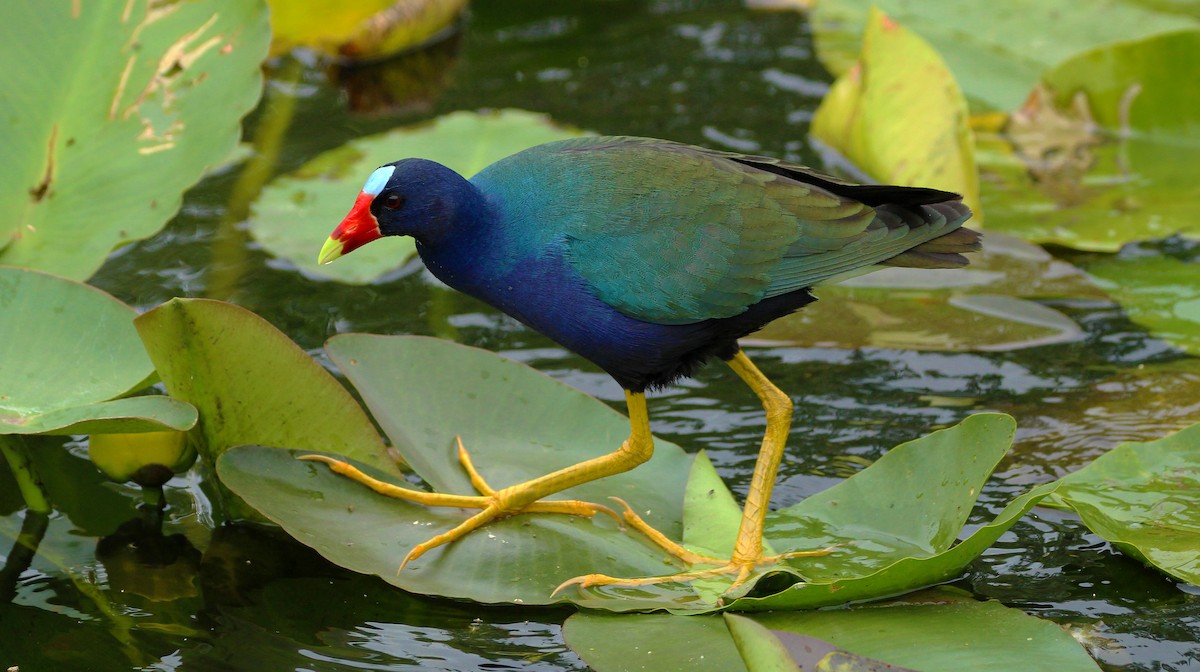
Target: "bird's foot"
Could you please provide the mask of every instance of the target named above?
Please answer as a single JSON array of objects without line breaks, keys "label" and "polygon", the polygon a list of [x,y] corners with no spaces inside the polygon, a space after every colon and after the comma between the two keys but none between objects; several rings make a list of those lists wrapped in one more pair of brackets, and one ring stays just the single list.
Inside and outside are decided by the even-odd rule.
[{"label": "bird's foot", "polygon": [[591,517],[598,513],[605,513],[621,523],[621,517],[608,506],[577,500],[541,500],[541,493],[525,484],[519,484],[498,490],[492,488],[474,466],[460,438],[456,437],[459,461],[479,495],[458,495],[426,492],[399,486],[373,478],[347,462],[321,455],[304,455],[296,459],[323,462],[334,472],[362,484],[383,495],[431,507],[448,507],[481,510],[452,529],[413,547],[401,562],[398,573],[410,562],[436,547],[450,543],[495,520],[519,514],[546,513]]},{"label": "bird's foot", "polygon": [[556,595],[563,590],[572,586],[583,588],[607,586],[634,587],[667,583],[685,583],[700,579],[712,578],[722,576],[733,576],[733,582],[725,589],[726,593],[734,590],[747,581],[757,568],[773,566],[787,559],[803,557],[820,557],[833,552],[838,546],[833,546],[812,551],[801,551],[772,555],[762,555],[754,559],[720,561],[702,564],[716,564],[710,568],[696,569],[669,575],[634,578],[614,577],[602,574],[589,574],[569,579],[558,586],[552,594]]},{"label": "bird's foot", "polygon": [[569,579],[558,586],[552,594],[556,594],[572,586],[583,588],[602,586],[634,587],[667,583],[682,583],[721,576],[734,576],[733,581],[724,592],[732,591],[747,581],[758,568],[771,566],[790,559],[808,557],[821,557],[831,553],[843,544],[839,544],[822,549],[807,551],[795,551],[781,554],[765,555],[760,552],[752,557],[742,558],[721,559],[696,553],[671,540],[643,520],[623,500],[613,497],[624,509],[623,517],[625,524],[639,531],[661,548],[689,565],[709,565],[710,567],[690,570],[669,575],[635,578],[622,578],[599,574],[589,574]]}]

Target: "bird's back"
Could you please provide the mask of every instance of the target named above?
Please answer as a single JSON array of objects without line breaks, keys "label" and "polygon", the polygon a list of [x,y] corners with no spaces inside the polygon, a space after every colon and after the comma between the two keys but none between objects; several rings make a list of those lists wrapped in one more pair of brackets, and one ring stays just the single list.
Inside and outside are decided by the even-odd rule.
[{"label": "bird's back", "polygon": [[979,249],[978,234],[960,226],[971,214],[957,195],[932,189],[852,184],[774,159],[721,152],[659,140],[624,137],[586,137],[541,145],[491,165],[472,180],[500,204],[507,233],[524,255],[558,254],[604,303],[630,317],[658,324],[683,324],[737,316],[761,301],[857,273],[880,264],[941,268],[967,265],[962,253]]}]

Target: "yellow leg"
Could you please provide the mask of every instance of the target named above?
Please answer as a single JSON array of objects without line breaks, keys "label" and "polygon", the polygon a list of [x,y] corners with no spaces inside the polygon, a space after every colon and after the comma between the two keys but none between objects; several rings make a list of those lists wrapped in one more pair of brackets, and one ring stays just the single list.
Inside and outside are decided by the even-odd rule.
[{"label": "yellow leg", "polygon": [[[496,519],[522,513],[558,513],[591,517],[600,511],[620,520],[616,513],[606,506],[578,501],[538,501],[548,496],[593,480],[627,471],[651,458],[653,446],[644,394],[626,391],[626,398],[630,416],[631,434],[621,447],[612,453],[579,463],[526,482],[495,491],[475,469],[466,450],[459,441],[459,459],[479,495],[473,496],[423,492],[386,483],[370,477],[348,463],[320,455],[308,455],[298,458],[324,462],[336,473],[361,483],[382,494],[424,505],[481,509],[478,513],[451,530],[414,547],[405,557],[400,568],[437,546],[447,544]],[[653,529],[639,519],[640,529]]]},{"label": "yellow leg", "polygon": [[[728,363],[734,371],[759,397],[766,412],[766,428],[753,474],[732,556],[727,562],[693,554],[666,538],[654,539],[658,544],[689,563],[717,565],[713,568],[690,571],[667,576],[625,579],[596,574],[577,577],[560,585],[555,592],[572,585],[583,587],[602,585],[636,586],[670,582],[681,582],[722,575],[736,575],[730,590],[745,582],[757,566],[774,564],[789,558],[822,556],[831,553],[837,546],[813,551],[800,551],[764,557],[762,545],[765,520],[777,472],[782,459],[790,426],[793,405],[790,398],[771,382],[750,360],[743,352],[739,351]],[[646,525],[626,506],[624,516],[627,523],[638,529]]]}]

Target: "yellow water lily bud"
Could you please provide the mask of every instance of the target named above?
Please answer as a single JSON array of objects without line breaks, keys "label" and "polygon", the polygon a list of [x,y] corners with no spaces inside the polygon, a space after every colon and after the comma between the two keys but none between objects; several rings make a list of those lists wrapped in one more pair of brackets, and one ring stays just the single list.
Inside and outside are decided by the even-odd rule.
[{"label": "yellow water lily bud", "polygon": [[117,482],[133,481],[143,486],[153,487],[163,485],[173,474],[187,470],[196,460],[196,451],[187,440],[186,433],[175,431],[118,434],[93,434],[89,440],[89,455],[94,464],[109,478]]}]

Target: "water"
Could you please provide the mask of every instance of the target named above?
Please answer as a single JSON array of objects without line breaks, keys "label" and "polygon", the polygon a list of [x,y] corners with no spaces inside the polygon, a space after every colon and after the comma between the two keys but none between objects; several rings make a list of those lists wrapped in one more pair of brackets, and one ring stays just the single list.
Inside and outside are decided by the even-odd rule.
[{"label": "water", "polygon": [[[173,595],[158,595],[123,572],[119,538],[98,558],[97,543],[135,515],[138,490],[104,482],[87,461],[84,445],[55,439],[35,451],[57,508],[41,550],[0,609],[0,663],[22,660],[22,670],[223,670],[586,669],[558,634],[570,610],[487,607],[416,597],[330,565],[303,546],[270,530],[244,526],[213,528],[211,506],[195,472],[169,483],[166,530],[188,543],[175,545]],[[782,157],[820,167],[824,161],[807,141],[808,122],[830,79],[813,57],[808,26],[798,13],[750,13],[735,2],[544,2],[530,0],[476,3],[464,33],[419,66],[440,74],[408,89],[417,99],[368,115],[351,115],[330,71],[306,65],[296,83],[271,82],[271,91],[298,95],[298,106],[281,154],[279,173],[352,138],[461,109],[517,107],[547,113],[561,123],[605,133],[648,135]],[[988,520],[1013,496],[1080,466],[1123,440],[1152,438],[1200,418],[1200,368],[1127,321],[1118,307],[1105,301],[1047,301],[1084,326],[1082,342],[1006,353],[933,353],[868,349],[775,348],[750,350],[762,369],[797,401],[794,428],[774,499],[777,507],[793,503],[863,468],[888,448],[981,410],[1012,412],[1021,424],[1017,447],[985,490],[973,522]],[[371,287],[353,287],[307,278],[258,250],[239,226],[221,226],[237,169],[214,175],[187,195],[183,211],[160,236],[124,250],[104,267],[93,282],[143,310],[177,295],[232,300],[259,313],[319,358],[323,341],[337,331],[445,335],[519,359],[621,408],[621,389],[593,366],[472,299],[442,287],[416,264]],[[1072,628],[1106,670],[1200,670],[1200,595],[1115,552],[1070,516],[1037,508],[970,569],[956,585]],[[762,426],[759,402],[722,366],[651,397],[650,410],[656,433],[691,450],[705,449],[737,494],[744,496]],[[0,469],[0,539],[16,533],[23,520],[7,470]]]}]

